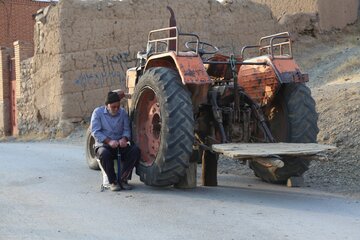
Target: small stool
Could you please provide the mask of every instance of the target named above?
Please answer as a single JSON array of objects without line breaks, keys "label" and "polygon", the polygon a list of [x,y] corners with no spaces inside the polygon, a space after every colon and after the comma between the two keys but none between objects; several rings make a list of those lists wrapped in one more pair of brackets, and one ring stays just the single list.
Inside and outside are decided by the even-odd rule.
[{"label": "small stool", "polygon": [[108,189],[110,188],[110,184],[108,178],[108,177],[102,166],[100,162],[100,159],[97,159],[98,164],[101,171],[102,177],[101,191],[105,191],[103,190]]}]

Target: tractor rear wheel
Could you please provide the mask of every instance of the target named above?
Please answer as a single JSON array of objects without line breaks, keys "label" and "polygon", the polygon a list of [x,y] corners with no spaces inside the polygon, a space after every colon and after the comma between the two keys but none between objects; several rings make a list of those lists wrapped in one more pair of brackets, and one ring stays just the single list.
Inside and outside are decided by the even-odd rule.
[{"label": "tractor rear wheel", "polygon": [[139,147],[141,151],[141,160],[137,169],[137,173],[145,184],[152,186],[168,186],[178,183],[185,174],[185,170],[188,168],[194,140],[194,122],[190,94],[182,83],[180,77],[176,71],[162,67],[158,67],[147,70],[140,79],[136,86],[132,100],[131,114],[133,139]]},{"label": "tractor rear wheel", "polygon": [[[264,112],[268,119],[269,126],[274,137],[279,142],[304,143],[315,143],[316,141],[319,130],[317,126],[317,122],[318,116],[315,109],[315,102],[311,95],[310,89],[303,84],[291,83],[284,86],[275,100],[270,106],[266,108]],[[300,157],[288,157],[282,159],[285,165],[281,168],[268,168],[256,162],[250,162],[250,166],[254,171],[255,175],[268,182],[279,183],[285,183],[287,179],[293,176],[302,176],[303,173],[308,170],[309,164],[309,160],[305,160]]]}]

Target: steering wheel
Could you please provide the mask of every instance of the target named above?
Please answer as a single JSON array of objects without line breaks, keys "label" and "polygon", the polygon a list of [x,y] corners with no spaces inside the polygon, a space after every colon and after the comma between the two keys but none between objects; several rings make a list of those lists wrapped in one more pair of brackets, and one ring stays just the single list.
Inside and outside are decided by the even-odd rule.
[{"label": "steering wheel", "polygon": [[219,50],[217,47],[211,44],[205,42],[199,41],[188,41],[185,43],[185,47],[190,50],[196,52],[196,47],[198,43],[198,51],[199,55],[210,54],[214,54],[218,52]]}]

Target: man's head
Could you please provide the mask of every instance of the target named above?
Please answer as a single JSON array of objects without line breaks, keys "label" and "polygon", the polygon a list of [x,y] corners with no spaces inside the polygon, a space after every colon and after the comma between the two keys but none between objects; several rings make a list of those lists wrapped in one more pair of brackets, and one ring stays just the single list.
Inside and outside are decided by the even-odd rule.
[{"label": "man's head", "polygon": [[110,91],[112,92],[109,92],[106,98],[105,103],[107,109],[110,114],[114,116],[115,115],[118,113],[120,106],[120,98],[118,94],[119,93],[114,92]]}]

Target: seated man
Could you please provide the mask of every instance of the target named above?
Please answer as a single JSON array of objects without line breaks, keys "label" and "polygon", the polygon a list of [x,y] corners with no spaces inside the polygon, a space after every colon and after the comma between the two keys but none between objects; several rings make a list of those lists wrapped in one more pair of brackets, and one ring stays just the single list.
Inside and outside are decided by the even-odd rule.
[{"label": "seated man", "polygon": [[[92,135],[95,139],[95,152],[97,157],[100,161],[102,167],[107,175],[110,185],[110,189],[113,191],[118,191],[122,188],[128,190],[132,188],[128,184],[127,180],[131,178],[131,174],[134,167],[137,164],[140,157],[140,149],[134,144],[128,144],[131,138],[129,120],[127,112],[122,108],[120,106],[120,101],[124,94],[121,90],[119,93],[115,92],[109,92],[105,101],[105,105],[97,108],[93,111],[91,119],[91,129]],[[120,152],[122,164],[121,177],[121,182],[118,182],[116,176],[114,168],[114,161],[117,157],[118,151]]]}]

